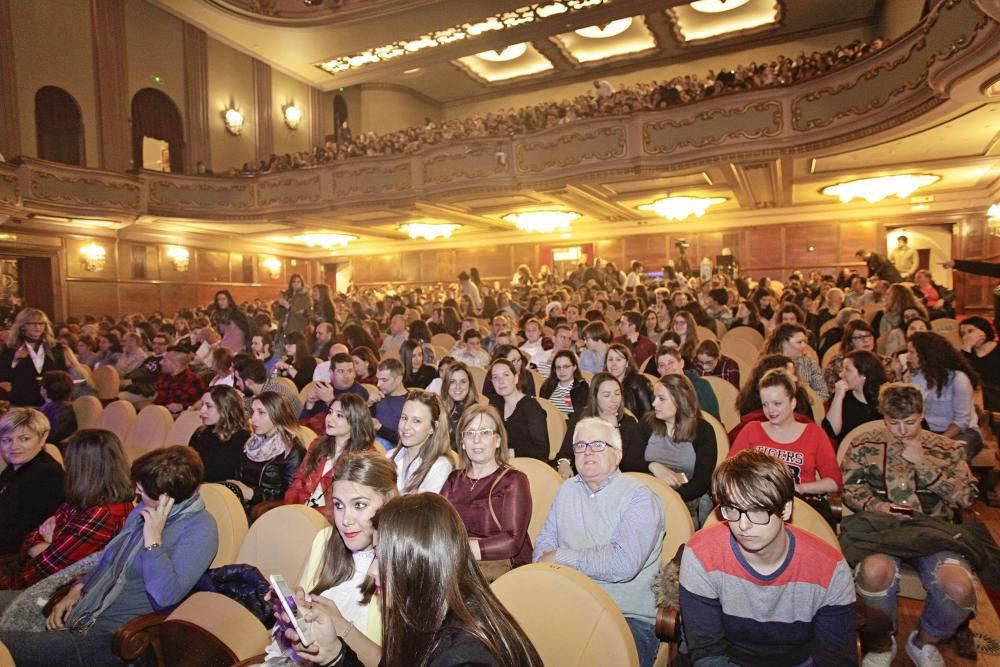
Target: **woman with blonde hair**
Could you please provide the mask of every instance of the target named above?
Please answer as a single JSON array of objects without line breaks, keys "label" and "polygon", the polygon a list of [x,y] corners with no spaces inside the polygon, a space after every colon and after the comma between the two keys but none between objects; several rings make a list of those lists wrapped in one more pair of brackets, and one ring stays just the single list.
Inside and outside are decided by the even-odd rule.
[{"label": "woman with blonde hair", "polygon": [[438,493],[454,468],[447,417],[440,399],[437,395],[418,389],[409,391],[402,409],[399,424],[399,446],[392,451],[390,458],[396,465],[399,491],[404,494],[425,491]]},{"label": "woman with blonde hair", "polygon": [[451,473],[440,494],[449,500],[461,517],[469,534],[473,553],[488,580],[493,580],[511,568],[531,562],[532,548],[527,532],[532,506],[530,488],[526,474],[509,466],[506,432],[499,414],[493,407],[476,404],[466,408],[459,423],[459,468]]},{"label": "woman with blonde hair", "polygon": [[70,367],[77,367],[79,363],[71,351],[55,340],[49,317],[40,309],[25,307],[18,313],[11,328],[7,343],[0,351],[0,386],[8,391],[7,399],[11,406],[40,406],[43,402],[40,392],[40,378],[45,372],[55,370],[68,371]]}]

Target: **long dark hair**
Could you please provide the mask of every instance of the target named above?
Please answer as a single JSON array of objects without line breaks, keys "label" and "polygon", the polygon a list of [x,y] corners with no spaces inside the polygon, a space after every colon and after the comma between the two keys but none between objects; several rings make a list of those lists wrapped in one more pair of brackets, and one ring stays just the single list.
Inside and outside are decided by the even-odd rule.
[{"label": "long dark hair", "polygon": [[974,389],[980,387],[980,378],[978,374],[958,352],[947,339],[935,332],[913,332],[908,339],[916,351],[920,366],[919,372],[926,378],[928,389],[936,389],[939,397],[944,387],[948,382],[950,374],[954,372],[963,372],[969,379]]},{"label": "long dark hair", "polygon": [[[355,394],[345,392],[331,402],[328,412],[332,412],[338,402],[350,426],[350,433],[348,441],[341,453],[341,457],[351,453],[372,450],[375,436],[372,419],[365,400]],[[336,451],[336,437],[329,435],[323,435],[310,446],[306,458],[304,469],[306,475],[311,474],[328,458],[333,457]]]},{"label": "long dark hair", "polygon": [[238,391],[229,385],[215,385],[207,391],[215,405],[220,417],[214,427],[201,427],[205,428],[212,428],[220,440],[226,441],[236,433],[240,431],[251,432],[251,427],[243,399]]},{"label": "long dark hair", "polygon": [[[789,364],[794,365],[794,360],[782,354],[769,354],[759,359],[752,372],[751,378],[743,384],[737,399],[737,407],[740,415],[745,415],[762,409],[758,385],[763,376],[769,371],[776,369],[787,370]],[[811,402],[804,388],[798,386],[795,393],[796,405],[794,411],[812,417]]]},{"label": "long dark hair", "polygon": [[136,493],[130,477],[130,469],[119,438],[113,432],[102,429],[84,429],[78,431],[68,439],[64,458],[66,468],[64,495],[66,502],[77,508],[84,509],[105,504],[131,501]]},{"label": "long dark hair", "polygon": [[284,343],[285,345],[294,344],[296,348],[295,354],[292,361],[292,365],[299,371],[306,359],[311,356],[311,352],[307,338],[302,332],[296,331],[286,332]]},{"label": "long dark hair", "polygon": [[[359,452],[345,452],[334,469],[333,482],[346,481],[371,488],[384,502],[398,495],[396,467],[383,455],[375,451]],[[348,580],[354,575],[354,563],[351,551],[346,546],[335,526],[326,546],[317,582],[312,591],[317,594]],[[333,514],[333,504],[332,500],[325,505],[330,523],[335,525]]]},{"label": "long dark hair", "polygon": [[600,417],[598,403],[598,397],[601,385],[607,382],[613,382],[618,385],[619,391],[622,396],[617,415],[617,420],[619,423],[623,420],[625,408],[624,391],[622,384],[617,378],[607,371],[600,371],[593,375],[589,384],[587,402],[581,413],[581,417]]},{"label": "long dark hair", "polygon": [[355,323],[345,325],[343,329],[342,334],[346,345],[351,351],[358,347],[366,347],[371,351],[377,362],[379,360],[378,347],[369,333],[362,325]]},{"label": "long dark hair", "polygon": [[660,436],[665,436],[676,442],[693,442],[695,438],[701,409],[693,385],[685,375],[673,374],[661,376],[657,383],[668,391],[676,407],[676,414],[674,423],[673,432],[668,432],[666,423],[656,417],[655,410],[649,410],[643,418],[653,432]]},{"label": "long dark hair", "polygon": [[480,641],[500,666],[507,667],[542,667],[541,658],[520,626],[495,596],[476,564],[469,545],[469,537],[460,516],[447,500],[435,493],[418,493],[392,499],[377,512],[373,520],[379,536],[376,552],[380,567],[383,631],[382,664],[427,667],[442,636],[447,617],[451,616],[461,629]]},{"label": "long dark hair", "polygon": [[556,388],[558,381],[555,370],[555,365],[558,359],[562,358],[569,359],[574,367],[571,389],[576,387],[583,379],[576,356],[571,350],[560,350],[553,356],[550,374],[539,390],[539,395],[546,397],[551,395],[552,391]]},{"label": "long dark hair", "polygon": [[866,401],[871,407],[878,404],[879,389],[887,382],[887,375],[882,360],[876,355],[871,352],[863,350],[853,350],[844,356],[844,360],[850,359],[860,375],[865,377],[863,392]]},{"label": "long dark hair", "polygon": [[420,369],[413,366],[413,353],[416,348],[421,348],[421,352],[423,353],[421,342],[410,337],[401,343],[399,350],[399,357],[403,367],[403,378],[404,386],[409,386],[413,384],[414,376],[418,373]]}]

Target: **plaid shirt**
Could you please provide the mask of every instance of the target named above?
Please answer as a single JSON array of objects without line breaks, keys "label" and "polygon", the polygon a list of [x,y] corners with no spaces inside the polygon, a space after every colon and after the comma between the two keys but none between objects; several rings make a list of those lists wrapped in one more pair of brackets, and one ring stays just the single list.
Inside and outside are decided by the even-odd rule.
[{"label": "plaid shirt", "polygon": [[714,369],[708,373],[704,373],[698,364],[696,369],[700,376],[717,376],[732,384],[738,390],[741,388],[739,367],[735,360],[725,355],[721,355]]},{"label": "plaid shirt", "polygon": [[162,374],[157,380],[155,385],[156,395],[155,404],[165,406],[175,403],[182,405],[185,409],[200,399],[207,389],[204,380],[189,369],[185,369],[175,375]]},{"label": "plaid shirt", "polygon": [[49,547],[33,558],[26,555],[30,548],[45,541],[36,528],[26,539],[20,551],[20,570],[15,580],[0,582],[0,588],[9,588],[9,583],[14,583],[14,588],[25,588],[101,549],[120,531],[127,517],[134,507],[132,502],[112,503],[81,509],[64,502],[55,513],[56,527]]}]

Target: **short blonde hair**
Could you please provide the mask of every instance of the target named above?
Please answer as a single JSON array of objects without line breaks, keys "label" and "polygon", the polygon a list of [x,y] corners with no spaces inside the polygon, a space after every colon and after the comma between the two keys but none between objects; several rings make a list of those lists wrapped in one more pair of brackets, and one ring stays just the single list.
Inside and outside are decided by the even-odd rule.
[{"label": "short blonde hair", "polygon": [[23,427],[34,433],[38,437],[43,437],[50,431],[50,424],[48,418],[41,412],[32,408],[12,408],[0,417],[0,436],[5,435]]}]

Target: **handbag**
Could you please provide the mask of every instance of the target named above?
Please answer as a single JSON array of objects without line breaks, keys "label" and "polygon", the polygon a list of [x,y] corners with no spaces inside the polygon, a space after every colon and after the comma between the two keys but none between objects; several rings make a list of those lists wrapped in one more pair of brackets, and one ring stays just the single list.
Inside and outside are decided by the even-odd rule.
[{"label": "handbag", "polygon": [[[507,559],[479,561],[478,565],[481,572],[488,582],[491,583],[513,568],[512,559]],[[510,469],[509,467],[505,467],[491,485],[488,496],[488,507],[491,516],[498,529],[504,530],[495,512],[492,502],[492,494],[497,484]]]}]

